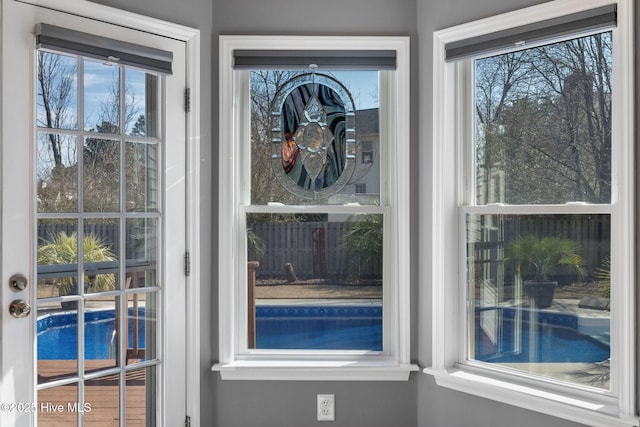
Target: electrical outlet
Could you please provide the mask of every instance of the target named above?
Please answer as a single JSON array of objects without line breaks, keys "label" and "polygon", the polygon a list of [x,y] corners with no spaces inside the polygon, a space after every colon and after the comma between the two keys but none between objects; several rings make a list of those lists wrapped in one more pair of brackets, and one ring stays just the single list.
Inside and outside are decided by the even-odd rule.
[{"label": "electrical outlet", "polygon": [[317,421],[335,421],[335,394],[317,394]]}]

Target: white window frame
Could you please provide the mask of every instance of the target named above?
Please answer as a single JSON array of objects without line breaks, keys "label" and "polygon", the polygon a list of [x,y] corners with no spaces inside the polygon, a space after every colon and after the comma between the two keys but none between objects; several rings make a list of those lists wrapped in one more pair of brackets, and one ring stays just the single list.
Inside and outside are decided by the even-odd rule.
[{"label": "white window frame", "polygon": [[[408,152],[410,139],[409,37],[220,36],[220,69],[219,260],[219,362],[212,367],[212,371],[219,371],[222,379],[241,380],[407,380],[411,371],[417,371],[417,366],[410,363],[409,236],[409,170],[404,153]],[[234,50],[337,50],[395,50],[397,67],[393,72],[381,72],[381,104],[387,102],[390,108],[381,109],[381,121],[388,123],[386,134],[381,136],[381,151],[386,154],[386,161],[381,166],[383,176],[388,172],[388,180],[381,180],[381,187],[386,190],[381,197],[381,206],[325,206],[320,210],[331,213],[381,213],[385,215],[383,322],[383,351],[370,354],[360,351],[259,351],[246,349],[246,269],[245,239],[244,213],[262,211],[264,207],[248,206],[250,175],[249,160],[246,154],[249,128],[249,112],[248,71],[233,70]],[[270,207],[266,209],[286,212],[313,212],[303,206]]]},{"label": "white window frame", "polygon": [[[434,376],[437,385],[577,422],[597,426],[637,426],[636,363],[636,321],[634,211],[635,192],[634,181],[634,52],[633,39],[634,17],[633,0],[556,0],[550,2],[435,32],[433,42],[433,152],[422,154],[423,163],[432,162],[431,184],[434,198],[420,207],[425,213],[430,212],[432,220],[430,241],[421,240],[421,252],[431,255],[431,268],[420,266],[420,281],[432,283],[432,365],[423,371]],[[611,305],[611,350],[612,362],[611,392],[601,392],[552,380],[520,374],[469,362],[466,355],[466,267],[464,259],[465,244],[463,220],[465,209],[470,212],[529,213],[531,207],[510,206],[505,210],[499,207],[473,208],[463,207],[468,198],[465,181],[470,170],[469,160],[465,160],[465,142],[472,138],[471,125],[465,122],[471,102],[472,84],[459,69],[465,67],[461,63],[445,62],[445,44],[603,6],[617,3],[617,28],[613,30],[613,82],[613,186],[612,205],[574,206],[573,213],[612,213],[611,245],[612,255],[612,278],[623,285],[612,288]],[[540,213],[568,213],[562,207],[539,206]]]}]

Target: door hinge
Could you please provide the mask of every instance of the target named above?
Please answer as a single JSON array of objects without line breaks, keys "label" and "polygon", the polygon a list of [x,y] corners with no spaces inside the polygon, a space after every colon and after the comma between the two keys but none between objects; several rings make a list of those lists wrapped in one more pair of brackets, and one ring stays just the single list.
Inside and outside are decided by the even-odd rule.
[{"label": "door hinge", "polygon": [[184,256],[184,273],[186,277],[190,276],[191,266],[190,256],[190,252],[186,252]]},{"label": "door hinge", "polygon": [[191,421],[190,416],[187,415],[185,418],[185,427],[191,427]]},{"label": "door hinge", "polygon": [[184,108],[186,113],[189,113],[191,108],[191,97],[190,88],[185,88],[184,99]]}]

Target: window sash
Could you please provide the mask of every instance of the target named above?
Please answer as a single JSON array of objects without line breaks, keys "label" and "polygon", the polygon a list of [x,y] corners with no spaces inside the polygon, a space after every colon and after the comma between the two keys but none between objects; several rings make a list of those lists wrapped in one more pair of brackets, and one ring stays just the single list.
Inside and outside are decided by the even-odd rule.
[{"label": "window sash", "polygon": [[[238,279],[237,289],[236,324],[237,337],[235,350],[238,357],[244,360],[260,360],[266,357],[280,357],[286,360],[298,357],[346,358],[387,359],[394,353],[392,333],[395,329],[395,317],[397,313],[391,282],[396,275],[396,264],[391,261],[396,255],[391,222],[391,198],[389,190],[391,183],[388,178],[391,167],[390,145],[392,116],[394,109],[391,104],[394,98],[390,94],[394,71],[376,68],[379,72],[379,149],[380,163],[380,205],[331,205],[327,204],[291,205],[278,204],[258,205],[251,205],[251,151],[249,121],[251,106],[250,71],[241,67],[234,67],[233,77],[238,96],[236,106],[238,116],[246,120],[247,126],[240,126],[239,133],[244,136],[239,140],[246,142],[238,148],[242,165],[242,179],[238,189],[242,203],[238,208],[237,225],[239,233],[237,233],[238,263],[236,274]],[[344,350],[292,350],[252,349],[248,348],[247,331],[247,275],[245,266],[247,261],[246,245],[247,227],[245,222],[247,213],[280,213],[284,214],[307,213],[341,214],[345,215],[366,214],[382,214],[384,217],[382,322],[383,326],[383,348],[381,352]]]},{"label": "window sash", "polygon": [[[298,356],[320,355],[324,357],[350,357],[385,358],[391,355],[392,343],[391,339],[392,317],[392,287],[391,283],[393,270],[392,265],[393,256],[391,241],[390,219],[391,211],[389,207],[366,206],[357,207],[349,206],[280,206],[244,205],[239,207],[238,226],[238,255],[237,275],[238,279],[238,297],[236,325],[238,339],[236,343],[236,352],[243,360],[259,359],[265,356],[281,356],[285,358],[294,358]],[[318,350],[290,349],[283,350],[275,349],[253,349],[248,347],[248,327],[247,323],[248,281],[246,265],[248,261],[246,247],[247,232],[246,219],[247,215],[252,213],[273,214],[316,214],[355,215],[378,214],[383,215],[383,259],[382,325],[383,347],[381,352],[366,350]]]},{"label": "window sash", "polygon": [[[576,382],[554,379],[544,376],[537,376],[524,370],[512,370],[499,364],[480,361],[470,357],[470,350],[476,343],[471,341],[472,335],[470,329],[472,325],[470,318],[474,309],[473,304],[475,299],[469,295],[468,260],[466,256],[458,256],[458,293],[462,296],[459,301],[459,318],[466,320],[459,322],[458,337],[459,335],[457,358],[459,364],[477,369],[484,369],[493,373],[499,373],[516,378],[524,379],[532,384],[544,382],[555,384],[559,387],[568,387],[588,393],[594,393],[594,388]],[[616,207],[611,205],[570,205],[518,205],[460,206],[458,212],[458,247],[460,252],[466,252],[468,246],[467,233],[467,218],[472,215],[480,216],[499,215],[515,216],[536,215],[609,215],[613,220],[617,211]],[[620,313],[612,307],[610,313],[611,348],[610,388],[607,392],[599,388],[597,392],[609,396],[615,396],[615,390],[618,385],[617,378],[620,371],[620,361],[614,347],[619,344],[619,339],[614,332],[613,324],[622,321]],[[614,225],[612,220],[611,241],[611,265],[612,283],[615,283],[619,274],[613,270],[619,268],[620,260],[613,257],[614,249],[617,239],[614,233]],[[611,286],[612,299],[621,291],[615,286]]]},{"label": "window sash", "polygon": [[[610,395],[574,389],[565,383],[559,385],[537,378],[523,378],[511,372],[465,362],[466,334],[461,333],[461,324],[466,318],[466,300],[462,291],[460,252],[462,233],[458,216],[465,212],[505,208],[517,211],[526,207],[505,205],[471,206],[473,200],[468,197],[469,187],[464,185],[471,156],[464,152],[466,148],[462,141],[470,130],[463,120],[465,110],[474,108],[467,96],[472,83],[464,80],[456,70],[464,61],[446,61],[445,44],[475,37],[496,30],[500,30],[585,10],[584,2],[558,0],[439,31],[434,34],[433,127],[433,157],[423,156],[424,160],[433,159],[433,204],[423,203],[420,209],[433,213],[431,239],[421,242],[421,250],[432,255],[432,264],[421,267],[421,275],[433,284],[432,293],[433,328],[432,333],[432,365],[423,371],[434,376],[438,385],[563,418],[594,425],[621,426],[635,425],[637,417],[635,326],[637,301],[633,285],[635,281],[634,203],[635,197],[634,180],[634,105],[633,42],[632,38],[634,2],[629,0],[596,0],[587,7],[616,3],[618,10],[617,28],[612,30],[614,71],[613,154],[612,168],[619,172],[612,176],[613,195],[609,207],[612,211],[612,258],[619,263],[611,268],[618,273],[616,280],[623,284],[615,294],[612,288],[612,312],[619,313],[610,325],[617,338],[611,345],[612,357],[620,360],[618,371],[611,374],[617,378]],[[601,205],[583,206],[568,206],[573,213],[577,209],[607,209]],[[564,205],[536,206],[536,209],[562,210]],[[452,244],[451,239],[454,234],[458,235]],[[456,281],[458,286],[449,286]]]},{"label": "window sash", "polygon": [[[378,150],[380,179],[379,184],[380,191],[379,196],[379,206],[390,206],[393,198],[389,188],[394,183],[384,177],[388,177],[392,169],[391,165],[394,161],[394,156],[397,151],[390,148],[391,141],[395,139],[393,125],[396,120],[394,104],[395,104],[392,86],[395,84],[397,78],[392,70],[379,69],[379,143]],[[235,147],[241,166],[240,179],[237,183],[236,194],[239,194],[239,204],[247,206],[251,205],[251,168],[252,156],[250,140],[251,140],[251,131],[249,126],[238,126],[237,130],[240,140],[246,142],[239,147]],[[235,110],[234,115],[247,123],[250,123],[251,111],[251,105],[250,70],[240,69],[233,69],[233,88],[236,95],[234,106]],[[312,204],[307,204],[308,207],[323,207],[332,205]],[[361,159],[362,150],[356,154],[357,160]]]},{"label": "window sash", "polygon": [[[476,152],[476,134],[474,129],[475,115],[475,68],[474,59],[491,55],[484,51],[449,64],[456,79],[456,94],[455,103],[457,111],[458,144],[457,173],[459,177],[457,240],[459,253],[465,253],[468,245],[467,236],[467,216],[472,215],[546,215],[569,214],[581,215],[594,214],[609,214],[613,220],[620,211],[620,207],[612,195],[611,203],[604,204],[592,204],[579,202],[559,204],[527,204],[517,205],[494,203],[483,205],[477,204]],[[544,383],[554,384],[560,387],[565,386],[588,393],[594,393],[594,389],[568,380],[564,381],[528,374],[524,371],[513,371],[500,365],[480,361],[470,358],[470,346],[473,346],[470,315],[473,302],[469,295],[469,286],[467,272],[468,267],[466,256],[458,256],[458,290],[460,297],[458,304],[459,319],[466,319],[458,324],[457,361],[462,366],[512,376],[532,385]],[[598,390],[597,393],[614,397],[619,383],[620,362],[616,347],[619,343],[619,339],[614,333],[614,323],[622,321],[620,314],[612,303],[611,312],[611,378],[609,391]],[[614,258],[615,247],[619,240],[612,223],[611,238],[611,276],[616,278],[622,261]],[[615,135],[612,135],[612,194],[616,193],[617,179],[619,175],[616,171],[618,147]],[[544,40],[544,44],[566,40],[561,34],[556,41],[548,37]],[[572,32],[569,38],[583,36]],[[612,288],[612,299],[619,291]],[[616,113],[614,104],[612,105],[614,118]]]}]

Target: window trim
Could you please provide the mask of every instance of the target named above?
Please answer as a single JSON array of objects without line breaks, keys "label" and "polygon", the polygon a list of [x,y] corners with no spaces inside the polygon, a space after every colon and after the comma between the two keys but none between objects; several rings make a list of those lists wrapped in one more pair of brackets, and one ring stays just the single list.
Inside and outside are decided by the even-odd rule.
[{"label": "window trim", "polygon": [[[422,202],[422,212],[430,212],[432,218],[430,239],[421,239],[421,253],[430,254],[432,264],[420,267],[420,280],[432,283],[432,365],[423,371],[434,376],[438,385],[562,418],[591,425],[622,426],[638,425],[636,385],[636,318],[634,217],[635,188],[634,183],[634,57],[633,34],[634,23],[633,2],[629,0],[596,0],[589,3],[578,0],[558,0],[484,19],[435,32],[433,40],[433,151],[422,155],[423,160],[432,164],[431,183],[422,182],[433,189],[432,200]],[[458,271],[462,265],[458,254],[460,229],[459,202],[465,199],[464,175],[469,165],[459,162],[464,155],[463,141],[471,132],[468,126],[456,122],[456,118],[463,117],[470,104],[468,83],[456,71],[457,64],[445,62],[445,44],[533,23],[614,3],[618,5],[618,23],[614,33],[614,81],[618,82],[614,89],[616,111],[613,126],[617,150],[611,166],[619,171],[614,180],[612,235],[612,258],[618,258],[619,281],[630,284],[612,295],[612,357],[618,360],[618,367],[613,372],[611,393],[587,392],[578,387],[559,387],[557,382],[510,374],[464,362],[465,330],[465,300],[462,287],[445,285],[460,282]],[[594,205],[577,208],[577,213],[594,209]]]},{"label": "window trim", "polygon": [[[388,91],[381,90],[380,99],[389,99],[394,108],[388,108],[389,134],[380,137],[390,141],[391,146],[410,143],[409,37],[257,36],[224,36],[220,37],[220,94],[219,235],[219,361],[211,369],[220,373],[222,379],[241,380],[346,380],[373,380],[400,381],[407,380],[411,371],[417,371],[418,367],[410,362],[410,340],[409,207],[410,174],[397,150],[389,148],[391,173],[388,182],[381,182],[387,196],[381,200],[392,229],[385,232],[387,251],[396,269],[384,293],[385,305],[389,304],[390,313],[386,319],[385,330],[390,332],[384,340],[390,344],[383,353],[375,355],[339,353],[329,354],[319,351],[242,354],[237,342],[241,325],[237,318],[244,315],[237,302],[242,297],[241,260],[239,239],[241,222],[239,216],[246,208],[247,200],[241,200],[247,169],[241,141],[248,137],[240,121],[248,121],[248,112],[241,110],[241,96],[248,97],[246,84],[234,77],[233,60],[235,50],[269,51],[276,49],[283,51],[320,51],[339,46],[341,50],[371,51],[392,50],[396,52],[397,70],[389,80]],[[354,208],[345,206],[338,209]]]}]

